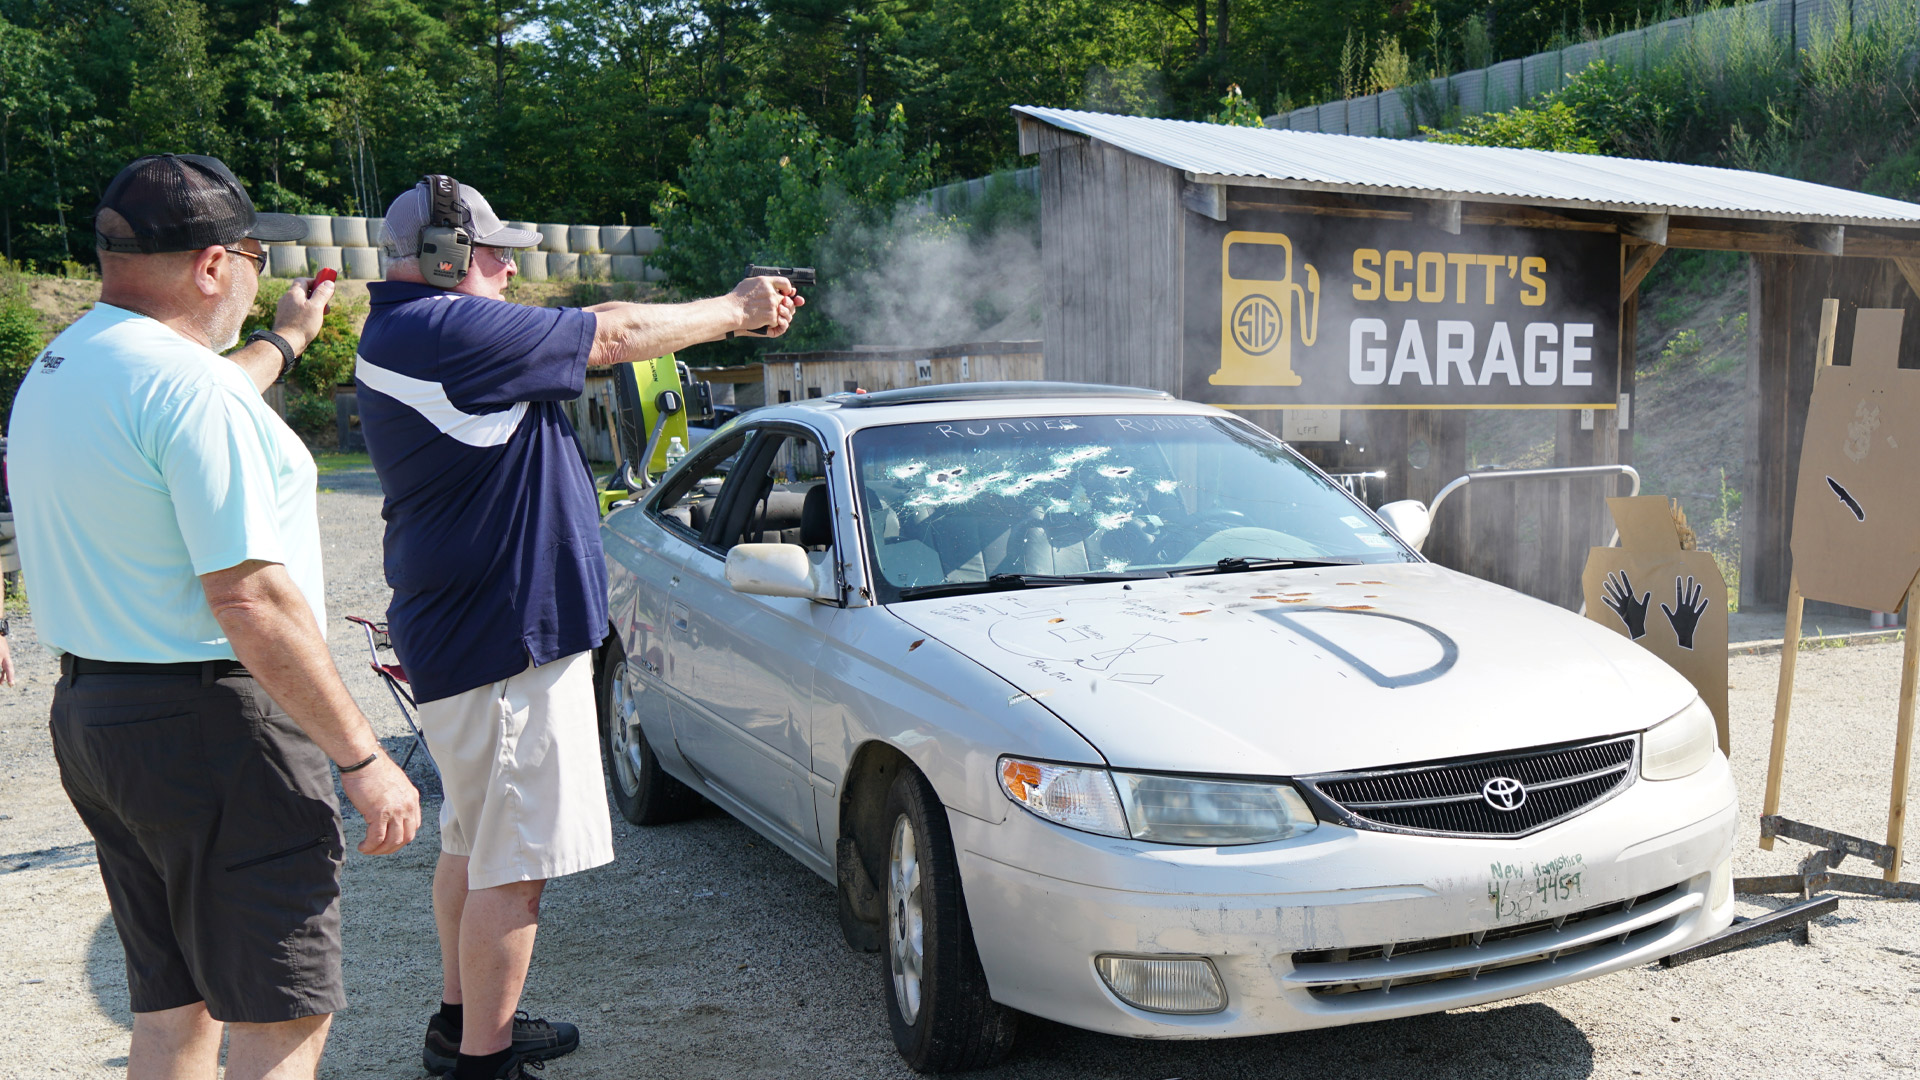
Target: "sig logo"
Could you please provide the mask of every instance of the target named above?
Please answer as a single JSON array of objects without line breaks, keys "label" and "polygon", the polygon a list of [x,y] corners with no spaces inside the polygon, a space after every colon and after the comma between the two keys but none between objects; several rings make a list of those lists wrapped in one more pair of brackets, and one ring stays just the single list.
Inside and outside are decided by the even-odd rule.
[{"label": "sig logo", "polygon": [[1283,314],[1270,298],[1262,294],[1244,296],[1234,307],[1230,321],[1234,343],[1244,352],[1252,356],[1262,356],[1269,352],[1279,343],[1283,328]]},{"label": "sig logo", "polygon": [[1295,280],[1293,243],[1285,234],[1232,230],[1222,240],[1222,348],[1220,369],[1208,377],[1212,385],[1300,386],[1302,379],[1292,371],[1292,348],[1296,333],[1301,345],[1311,347],[1316,341],[1321,285],[1315,266],[1301,262],[1304,284]]}]

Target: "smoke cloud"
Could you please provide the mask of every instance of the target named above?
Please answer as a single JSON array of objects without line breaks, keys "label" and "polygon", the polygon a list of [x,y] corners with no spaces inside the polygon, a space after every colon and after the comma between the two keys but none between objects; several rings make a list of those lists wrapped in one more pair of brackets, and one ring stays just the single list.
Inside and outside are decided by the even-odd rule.
[{"label": "smoke cloud", "polygon": [[859,267],[823,281],[819,313],[833,319],[845,344],[902,347],[930,347],[983,341],[1036,340],[1041,336],[1041,271],[1037,221],[1029,218],[971,227],[962,218],[938,216],[923,204],[901,212],[889,226],[875,229],[852,226],[836,227],[822,247],[822,254],[843,253],[840,259],[821,258],[824,275],[834,262]]}]

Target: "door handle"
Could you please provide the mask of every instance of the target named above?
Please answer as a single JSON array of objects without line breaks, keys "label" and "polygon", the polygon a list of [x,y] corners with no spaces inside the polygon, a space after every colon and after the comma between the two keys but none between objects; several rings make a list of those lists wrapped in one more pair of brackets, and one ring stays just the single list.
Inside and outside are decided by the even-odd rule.
[{"label": "door handle", "polygon": [[690,624],[690,611],[685,605],[676,602],[670,605],[670,620],[673,631],[685,634],[689,632]]}]

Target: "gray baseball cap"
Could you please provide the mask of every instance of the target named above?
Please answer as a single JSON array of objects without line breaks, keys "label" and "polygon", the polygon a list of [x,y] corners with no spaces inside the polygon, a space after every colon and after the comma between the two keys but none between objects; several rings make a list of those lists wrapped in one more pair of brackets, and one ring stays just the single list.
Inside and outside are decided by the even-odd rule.
[{"label": "gray baseball cap", "polygon": [[[430,199],[426,183],[422,181],[395,199],[387,210],[384,223],[384,246],[390,258],[409,258],[418,255],[419,234],[430,218]],[[465,213],[464,223],[474,244],[507,248],[529,248],[538,246],[543,239],[540,233],[529,230],[507,228],[499,219],[483,195],[464,182],[459,188]]]}]

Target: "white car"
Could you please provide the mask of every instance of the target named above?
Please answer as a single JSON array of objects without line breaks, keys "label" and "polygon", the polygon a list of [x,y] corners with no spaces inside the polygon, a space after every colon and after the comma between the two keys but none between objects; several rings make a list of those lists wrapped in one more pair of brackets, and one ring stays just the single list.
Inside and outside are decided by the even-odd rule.
[{"label": "white car", "polygon": [[[708,798],[837,886],[847,942],[884,953],[884,998],[900,1053],[921,1072],[983,1067],[1008,1050],[1021,1012],[1100,1032],[1148,1038],[1226,1038],[1377,1020],[1491,1002],[1641,964],[1718,933],[1731,922],[1735,788],[1709,713],[1685,679],[1638,646],[1573,613],[1426,562],[1378,517],[1276,439],[1234,415],[1155,392],[1057,383],[937,385],[757,409],[724,427],[635,505],[611,513],[604,527],[614,632],[599,663],[603,734],[617,808],[637,825],[665,824]],[[1409,534],[1426,526],[1405,504],[1382,511]]]}]

